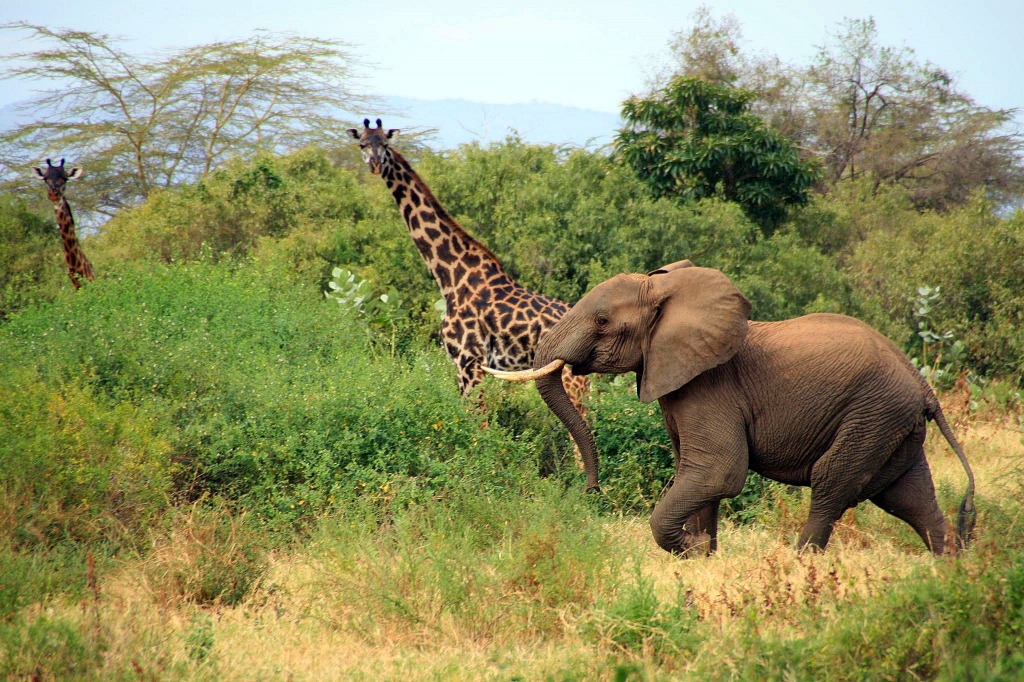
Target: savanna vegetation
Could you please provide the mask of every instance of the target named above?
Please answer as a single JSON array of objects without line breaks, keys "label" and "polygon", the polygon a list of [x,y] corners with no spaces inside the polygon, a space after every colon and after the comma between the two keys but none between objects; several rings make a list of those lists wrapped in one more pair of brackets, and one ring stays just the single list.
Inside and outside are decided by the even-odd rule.
[{"label": "savanna vegetation", "polygon": [[[416,140],[403,150],[455,218],[490,247],[526,286],[572,301],[613,273],[646,270],[686,257],[726,272],[750,298],[755,319],[780,319],[820,310],[864,318],[903,347],[941,393],[978,475],[978,540],[961,557],[934,560],[908,526],[867,505],[847,513],[824,554],[796,554],[791,548],[806,515],[807,493],[752,477],[742,495],[729,503],[716,556],[680,561],[655,547],[645,517],[671,478],[671,453],[656,406],[639,404],[631,377],[598,380],[589,404],[602,458],[602,494],[586,496],[568,438],[532,388],[484,382],[486,413],[459,398],[453,369],[436,341],[439,295],[382,183],[352,161],[352,151],[323,141],[300,149],[248,148],[174,182],[117,190],[126,204],[83,242],[98,278],[75,293],[68,282],[51,212],[18,188],[6,192],[0,206],[0,674],[10,679],[839,679],[1019,679],[1024,673],[1024,420],[1024,218],[1013,182],[989,185],[983,178],[935,200],[942,188],[872,172],[869,145],[856,147],[856,172],[832,171],[840,161],[818,160],[817,188],[760,214],[712,183],[699,192],[654,191],[622,152],[533,145],[513,136],[501,143],[434,152]],[[715,52],[732,33],[705,29],[679,38],[677,79],[711,76]],[[940,436],[926,444],[941,504],[951,519],[964,487],[962,469]],[[741,121],[759,136],[774,119],[751,74]]]}]

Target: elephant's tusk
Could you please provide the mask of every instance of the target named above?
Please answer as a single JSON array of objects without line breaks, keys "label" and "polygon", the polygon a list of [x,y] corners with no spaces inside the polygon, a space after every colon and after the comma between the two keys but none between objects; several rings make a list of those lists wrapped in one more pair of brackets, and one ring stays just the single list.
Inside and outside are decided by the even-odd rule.
[{"label": "elephant's tusk", "polygon": [[505,381],[518,382],[525,382],[535,380],[560,370],[565,365],[565,361],[561,359],[557,359],[542,368],[536,369],[517,371],[507,371],[499,370],[484,366],[483,371]]}]

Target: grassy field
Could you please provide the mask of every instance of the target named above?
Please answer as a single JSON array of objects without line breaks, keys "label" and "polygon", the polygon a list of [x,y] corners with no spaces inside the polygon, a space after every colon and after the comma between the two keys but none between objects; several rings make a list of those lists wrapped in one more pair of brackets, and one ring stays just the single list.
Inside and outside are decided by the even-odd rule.
[{"label": "grassy field", "polygon": [[[825,554],[798,554],[791,548],[806,511],[807,496],[771,493],[762,503],[755,523],[723,525],[716,556],[679,561],[655,547],[644,517],[598,513],[595,502],[553,481],[540,483],[525,496],[456,494],[433,505],[412,505],[384,520],[356,509],[321,517],[302,542],[283,545],[265,556],[256,587],[237,603],[196,606],[203,571],[237,575],[246,565],[247,519],[185,507],[169,531],[151,536],[147,552],[69,569],[84,575],[86,588],[75,596],[25,604],[20,613],[29,627],[4,638],[6,675],[16,680],[37,671],[52,679],[366,680],[887,679],[1019,679],[1024,673],[1024,506],[1021,501],[1024,448],[1018,420],[989,420],[969,424],[962,437],[977,474],[979,519],[975,546],[958,558],[932,559],[908,527],[866,504],[843,517]],[[927,448],[942,505],[951,519],[966,478],[952,451],[932,432]]]}]

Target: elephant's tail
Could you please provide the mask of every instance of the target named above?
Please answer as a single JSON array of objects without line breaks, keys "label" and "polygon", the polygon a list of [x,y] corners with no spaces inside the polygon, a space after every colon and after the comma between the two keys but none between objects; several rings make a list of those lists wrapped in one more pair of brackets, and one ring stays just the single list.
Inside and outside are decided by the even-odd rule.
[{"label": "elephant's tail", "polygon": [[968,476],[968,487],[959,509],[957,521],[957,532],[963,547],[969,546],[973,535],[976,519],[976,511],[974,503],[975,485],[975,479],[965,453],[948,423],[941,408],[936,401],[935,405],[929,407],[929,416],[935,421],[944,437],[957,455]]}]

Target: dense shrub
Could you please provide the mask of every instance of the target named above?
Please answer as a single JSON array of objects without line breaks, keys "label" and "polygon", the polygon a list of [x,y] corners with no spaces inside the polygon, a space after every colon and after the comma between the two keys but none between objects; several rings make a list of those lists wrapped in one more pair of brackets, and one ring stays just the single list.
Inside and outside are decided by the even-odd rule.
[{"label": "dense shrub", "polygon": [[[152,511],[169,495],[193,499],[205,493],[221,495],[256,510],[263,519],[301,518],[356,493],[391,503],[396,495],[429,496],[461,476],[478,477],[489,485],[502,485],[503,476],[535,475],[550,435],[541,437],[536,425],[517,436],[503,429],[500,416],[488,430],[479,428],[484,417],[460,399],[449,360],[432,343],[395,356],[370,342],[364,323],[312,287],[284,286],[266,269],[195,262],[176,266],[152,265],[100,280],[77,295],[21,314],[0,329],[0,364],[21,369],[2,376],[13,399],[0,408],[6,458],[1,463],[20,486],[8,490],[14,499],[45,499],[51,516],[65,520],[68,509],[101,509],[122,522],[136,506]],[[531,406],[514,408],[544,415],[552,433],[561,432],[536,398]],[[18,517],[22,526],[34,508],[27,504]]]},{"label": "dense shrub", "polygon": [[573,302],[598,283],[619,272],[643,272],[688,257],[700,265],[719,268],[731,276],[752,300],[756,319],[779,319],[814,310],[850,310],[854,298],[834,262],[800,237],[779,235],[768,240],[736,204],[710,199],[683,206],[669,200],[654,200],[634,174],[599,152],[528,145],[514,137],[492,146],[466,145],[446,155],[427,155],[418,166],[425,180],[463,226],[493,249],[517,278],[530,287]]},{"label": "dense shrub", "polygon": [[940,287],[942,296],[932,307],[930,322],[937,333],[949,333],[967,346],[970,367],[980,374],[1021,378],[1024,372],[1024,265],[1024,211],[1000,218],[986,200],[979,198],[944,215],[933,212],[901,213],[899,221],[871,230],[853,253],[850,270],[851,281],[863,298],[876,304],[866,310],[865,319],[916,355],[921,345],[914,306],[919,286]]},{"label": "dense shrub", "polygon": [[63,285],[70,288],[59,232],[51,217],[46,218],[32,209],[23,201],[10,196],[0,196],[0,322],[19,309],[33,302],[52,299]]},{"label": "dense shrub", "polygon": [[[372,212],[368,199],[352,172],[334,168],[323,153],[310,149],[283,156],[264,155],[251,162],[233,162],[215,171],[196,184],[153,194],[146,203],[118,214],[102,228],[96,246],[96,264],[102,271],[117,270],[122,262],[144,258],[168,262],[208,257],[217,259],[247,255],[257,249],[264,239],[283,240],[299,259],[316,261],[331,252],[331,239],[353,222],[366,218]],[[299,235],[311,243],[301,247],[287,238]],[[318,264],[321,277],[327,265],[321,260]]]},{"label": "dense shrub", "polygon": [[[12,370],[0,373],[0,389],[5,397],[0,406],[0,479],[4,480],[0,502],[0,539],[12,542],[15,547],[51,544],[66,539],[84,542],[137,539],[143,529],[167,505],[172,471],[169,443],[161,436],[153,413],[123,400],[107,400],[95,391],[85,372],[47,383],[26,358],[27,368],[11,364]],[[60,351],[73,358],[75,344]],[[1,344],[13,341],[6,333]]]}]

